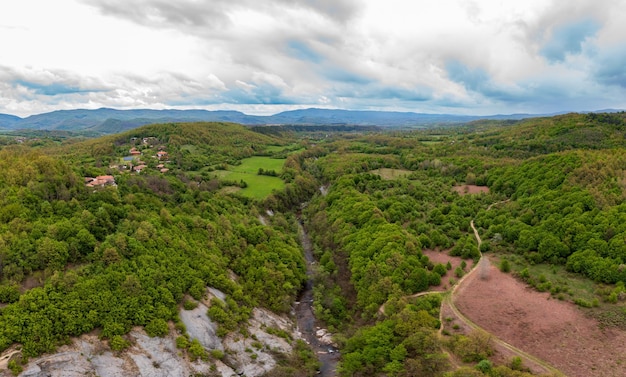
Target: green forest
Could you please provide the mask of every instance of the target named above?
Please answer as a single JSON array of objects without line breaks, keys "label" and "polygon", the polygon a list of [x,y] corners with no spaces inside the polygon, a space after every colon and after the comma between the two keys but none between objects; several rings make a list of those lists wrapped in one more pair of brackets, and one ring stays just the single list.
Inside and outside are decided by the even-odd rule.
[{"label": "green forest", "polygon": [[[540,292],[549,292],[556,299],[574,303],[607,326],[626,330],[626,113],[609,114],[573,114],[516,121],[478,121],[460,126],[419,130],[344,129],[307,132],[306,128],[251,128],[229,123],[180,123],[148,125],[123,133],[97,138],[40,134],[17,139],[7,134],[0,141],[0,352],[18,346],[21,362],[55,350],[76,336],[95,331],[102,340],[121,339],[135,326],[142,326],[150,336],[165,336],[170,324],[179,325],[178,313],[188,297],[200,300],[209,286],[226,293],[226,300],[211,306],[209,316],[219,324],[220,336],[243,329],[256,306],[288,316],[307,278],[299,231],[301,223],[312,240],[316,261],[313,305],[317,319],[332,332],[340,354],[338,376],[532,376],[515,358],[505,363],[492,361],[493,347],[485,333],[477,331],[465,334],[443,331],[440,310],[447,293],[414,296],[444,282],[454,285],[480,258],[482,252],[502,261],[500,267]],[[430,260],[424,250],[438,250],[463,259],[467,267],[456,269]],[[567,279],[583,280],[591,289],[582,293],[568,287]],[[465,195],[455,188],[467,185],[489,188],[479,194]],[[305,361],[295,358],[292,367],[269,375],[283,375]],[[560,281],[546,278],[544,270],[559,271]],[[472,220],[483,240],[480,248],[471,228]],[[315,375],[315,368],[301,368],[298,375]]]}]

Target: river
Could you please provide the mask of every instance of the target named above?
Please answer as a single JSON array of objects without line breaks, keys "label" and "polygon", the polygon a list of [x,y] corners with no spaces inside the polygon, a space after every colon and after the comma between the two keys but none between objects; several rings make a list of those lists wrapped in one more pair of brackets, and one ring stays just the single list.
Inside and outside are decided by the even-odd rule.
[{"label": "river", "polygon": [[321,342],[317,335],[319,329],[313,310],[313,271],[312,266],[315,262],[311,240],[302,225],[299,225],[300,231],[300,237],[307,266],[307,281],[302,291],[299,296],[299,301],[295,303],[294,308],[298,330],[302,335],[303,339],[308,343],[316,354],[320,363],[319,376],[326,377],[332,377],[336,376],[336,366],[339,359],[339,353],[337,349],[331,345]]}]

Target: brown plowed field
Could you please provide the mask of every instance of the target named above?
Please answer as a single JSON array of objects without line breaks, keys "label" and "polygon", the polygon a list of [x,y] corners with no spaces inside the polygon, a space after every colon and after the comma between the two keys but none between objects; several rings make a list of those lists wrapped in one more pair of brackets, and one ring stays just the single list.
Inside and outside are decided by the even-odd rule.
[{"label": "brown plowed field", "polygon": [[486,279],[481,279],[478,274],[472,274],[455,295],[455,304],[461,312],[478,325],[505,341],[549,363],[571,377],[626,377],[626,332],[616,329],[600,329],[597,321],[584,315],[581,309],[572,304],[552,299],[549,294],[536,292],[510,275],[502,273],[493,264]]}]

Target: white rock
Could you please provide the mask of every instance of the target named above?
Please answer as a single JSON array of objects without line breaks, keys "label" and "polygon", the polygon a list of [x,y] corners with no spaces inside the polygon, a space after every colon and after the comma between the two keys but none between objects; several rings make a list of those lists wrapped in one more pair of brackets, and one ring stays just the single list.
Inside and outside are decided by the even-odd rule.
[{"label": "white rock", "polygon": [[224,348],[219,337],[216,335],[217,328],[217,324],[210,320],[207,314],[208,308],[200,302],[194,310],[182,310],[179,314],[180,319],[185,325],[189,336],[193,339],[197,339],[205,348],[223,350]]}]

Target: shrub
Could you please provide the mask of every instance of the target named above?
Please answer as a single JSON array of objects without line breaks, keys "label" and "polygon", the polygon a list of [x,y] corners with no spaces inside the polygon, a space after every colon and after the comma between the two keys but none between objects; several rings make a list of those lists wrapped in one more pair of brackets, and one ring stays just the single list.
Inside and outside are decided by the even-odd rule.
[{"label": "shrub", "polygon": [[581,307],[590,308],[593,306],[593,303],[581,298],[577,298],[573,300],[575,304]]},{"label": "shrub", "polygon": [[162,337],[166,335],[169,331],[168,325],[166,321],[160,318],[158,318],[153,320],[145,326],[145,330],[147,334],[151,337],[156,337],[154,336]]},{"label": "shrub", "polygon": [[11,303],[16,302],[19,298],[20,294],[19,290],[19,286],[14,284],[12,285],[0,285],[0,303]]},{"label": "shrub", "polygon": [[467,362],[471,362],[473,361],[478,362],[492,355],[493,351],[491,336],[487,333],[483,331],[474,331],[467,336],[459,335],[454,346],[456,354],[461,357],[462,361]]},{"label": "shrub", "polygon": [[447,267],[440,263],[438,264],[436,264],[433,269],[433,272],[439,275],[440,277],[445,275],[447,271]]},{"label": "shrub", "polygon": [[455,269],[455,276],[459,278],[460,278],[464,275],[464,271],[463,270],[460,266]]},{"label": "shrub", "polygon": [[475,368],[480,371],[484,373],[488,373],[493,367],[492,362],[486,359],[483,359],[477,364]]},{"label": "shrub", "polygon": [[192,361],[195,361],[199,359],[205,360],[209,359],[208,358],[206,351],[202,345],[197,339],[193,339],[188,349],[189,354]]},{"label": "shrub", "polygon": [[130,346],[130,342],[126,340],[121,336],[119,335],[115,335],[110,339],[109,344],[110,348],[114,351],[121,351],[129,347]]},{"label": "shrub", "polygon": [[190,344],[189,340],[186,336],[182,335],[176,338],[176,347],[180,349],[184,349],[188,348]]},{"label": "shrub", "polygon": [[183,308],[186,310],[191,310],[195,309],[198,305],[199,304],[195,301],[189,300],[185,300],[183,304]]},{"label": "shrub", "polygon": [[429,285],[434,286],[441,284],[441,277],[438,273],[434,273],[434,272],[429,274]]},{"label": "shrub", "polygon": [[521,371],[523,369],[523,365],[522,360],[519,356],[516,356],[512,358],[510,364],[510,368],[513,370]]},{"label": "shrub", "polygon": [[290,333],[284,330],[274,327],[265,327],[264,331],[269,334],[274,335],[287,340],[292,340],[292,337]]},{"label": "shrub", "polygon": [[14,359],[12,359],[8,362],[7,366],[10,371],[11,369],[12,374],[16,376],[20,374],[21,373],[23,369],[21,365]]},{"label": "shrub", "polygon": [[506,259],[502,259],[500,262],[500,270],[505,273],[511,272],[510,271],[511,269],[509,261]]},{"label": "shrub", "polygon": [[522,280],[527,281],[528,281],[530,277],[530,273],[528,269],[529,268],[524,268],[519,272],[519,276]]}]

